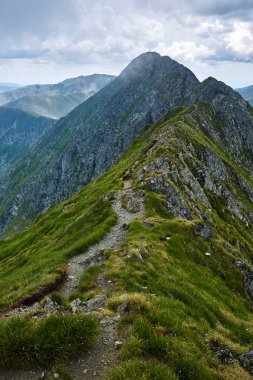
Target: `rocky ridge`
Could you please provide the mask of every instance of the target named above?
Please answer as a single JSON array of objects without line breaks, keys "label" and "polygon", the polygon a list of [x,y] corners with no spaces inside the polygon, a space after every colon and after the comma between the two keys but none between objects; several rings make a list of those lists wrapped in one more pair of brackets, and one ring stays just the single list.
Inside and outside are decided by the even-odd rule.
[{"label": "rocky ridge", "polygon": [[[202,273],[208,277],[198,295],[206,306],[204,317],[211,306],[218,319],[207,323],[209,334],[211,326],[216,326],[219,333],[219,321],[222,317],[222,324],[226,323],[225,316],[229,313],[235,318],[236,308],[229,303],[223,314],[215,310],[215,303],[224,297],[218,286],[216,293],[211,293],[211,303],[202,296],[210,291],[208,281],[215,279],[211,287],[224,284],[229,288],[229,295],[246,303],[251,302],[241,290],[243,283],[249,296],[252,291],[252,274],[244,257],[252,257],[251,233],[252,229],[252,181],[247,171],[231,159],[232,147],[224,151],[222,142],[215,135],[211,136],[206,133],[208,123],[212,126],[216,117],[212,105],[205,102],[193,106],[175,109],[164,117],[162,122],[149,128],[134,153],[134,160],[129,169],[123,175],[127,179],[124,190],[103,195],[102,199],[105,203],[112,199],[113,208],[119,216],[118,223],[100,243],[92,247],[84,254],[71,260],[68,267],[70,277],[62,290],[66,295],[73,291],[83,270],[104,260],[103,247],[116,248],[126,237],[125,224],[134,219],[133,214],[141,208],[143,194],[148,208],[148,215],[142,220],[142,213],[127,237],[127,243],[113,253],[117,260],[121,260],[121,270],[113,275],[120,279],[121,272],[130,267],[125,287],[139,291],[144,300],[148,299],[148,304],[154,300],[154,307],[150,316],[152,322],[155,311],[160,312],[160,307],[174,298],[174,308],[179,302],[180,317],[187,304],[187,315],[195,311],[188,286],[185,293],[171,291],[176,282],[176,290],[192,275],[190,285],[194,292],[194,296],[202,285],[200,278]],[[44,305],[34,305],[36,314],[42,306],[42,313],[96,313],[103,329],[108,328],[106,338],[113,336],[110,344],[115,353],[116,339],[120,341],[120,337],[114,335],[118,315],[129,306],[122,301],[117,310],[116,320],[99,315],[110,295],[114,290],[114,281],[106,282],[106,273],[100,272],[97,278],[96,287],[100,294],[85,301],[75,298],[67,309],[63,308],[51,299],[47,299]],[[231,341],[238,339],[242,345],[236,347],[238,352],[220,343],[213,353],[213,358],[218,359],[225,366],[233,366],[234,371],[251,370],[251,347],[245,347],[236,333],[229,330]],[[171,331],[174,318],[170,318],[167,331],[158,324],[155,318],[153,334],[158,333],[158,339],[166,339],[166,353],[169,345],[180,339],[184,329],[178,334],[178,318],[176,332]],[[203,342],[209,348],[211,340],[204,339],[206,333],[200,332],[196,329],[201,345],[201,355],[204,351]],[[77,364],[69,363],[77,368],[81,377],[87,369],[83,356]],[[197,317],[189,319],[192,340],[192,325],[198,321],[201,310],[196,306]],[[17,313],[31,313],[31,308],[20,308]],[[103,368],[105,359],[100,355],[101,351],[95,351],[94,356],[97,360],[99,352]],[[175,276],[165,277],[167,271],[172,273],[175,269]],[[98,376],[97,370],[92,370],[90,376]],[[163,358],[171,364],[171,359],[164,354]],[[172,311],[170,306],[162,316],[166,315]],[[154,269],[157,263],[161,276]],[[187,246],[185,259],[183,256],[184,246]],[[195,270],[199,274],[196,280],[193,275]],[[194,271],[188,271],[194,261]],[[119,170],[122,176],[122,167],[119,162]],[[183,245],[181,240],[182,236],[186,236]],[[241,329],[241,314],[238,322]],[[161,250],[162,245],[166,247],[166,251]],[[133,239],[133,234],[137,234],[137,238]],[[138,236],[138,229],[142,230]],[[192,244],[194,249],[190,251]]]},{"label": "rocky ridge", "polygon": [[[8,203],[3,196],[1,204],[1,230],[5,229],[11,221],[17,217],[27,219],[56,204],[79,190],[94,178],[113,166],[118,159],[130,145],[135,137],[143,130],[144,126],[155,122],[175,106],[187,106],[200,101],[207,102],[212,105],[207,119],[202,115],[198,123],[206,128],[205,133],[224,145],[226,152],[240,164],[245,166],[247,170],[252,171],[252,129],[253,122],[252,109],[241,97],[230,88],[212,78],[200,83],[191,71],[168,57],[162,57],[156,53],[145,53],[137,58],[112,82],[94,96],[58,122],[52,132],[47,134],[40,142],[39,146],[32,150],[22,165],[22,177],[18,174],[20,167],[15,167],[15,175],[9,175],[2,179],[1,187],[3,193],[8,194]],[[27,178],[23,182],[23,175]]]}]

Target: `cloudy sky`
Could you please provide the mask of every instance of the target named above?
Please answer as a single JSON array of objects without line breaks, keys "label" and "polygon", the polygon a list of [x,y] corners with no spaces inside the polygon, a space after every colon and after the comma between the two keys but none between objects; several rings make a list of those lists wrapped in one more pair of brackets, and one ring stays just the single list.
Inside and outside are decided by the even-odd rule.
[{"label": "cloudy sky", "polygon": [[22,84],[39,83],[54,83],[69,77],[90,74],[96,72],[114,74],[118,74],[130,60],[139,54],[149,50],[158,52],[163,55],[168,55],[190,68],[201,80],[211,75],[234,87],[242,87],[253,83],[253,0],[106,0],[0,0],[0,82],[13,82]]}]

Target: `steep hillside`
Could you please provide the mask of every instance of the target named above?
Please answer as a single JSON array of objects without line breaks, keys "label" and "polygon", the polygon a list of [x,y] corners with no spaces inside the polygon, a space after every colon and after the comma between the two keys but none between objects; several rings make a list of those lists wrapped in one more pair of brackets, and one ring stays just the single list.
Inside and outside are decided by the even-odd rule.
[{"label": "steep hillside", "polygon": [[20,166],[16,168],[10,177],[2,181],[4,193],[8,195],[8,203],[4,196],[1,201],[1,225],[3,229],[18,212],[19,217],[27,219],[41,211],[46,207],[50,207],[74,193],[88,183],[95,177],[114,165],[117,160],[127,149],[136,135],[142,130],[143,126],[156,120],[169,109],[177,105],[184,105],[192,102],[199,82],[192,72],[168,57],[162,57],[156,53],[146,53],[137,58],[124,70],[120,76],[57,123],[52,132],[47,134],[38,146]]},{"label": "steep hillside", "polygon": [[54,120],[47,118],[30,114],[21,110],[16,110],[4,107],[0,107],[0,176],[7,172],[8,174],[10,168],[16,160],[21,160],[27,151],[36,144],[39,139],[53,126]]},{"label": "steep hillside", "polygon": [[[100,322],[102,336],[90,354],[83,354],[76,362],[66,360],[62,363],[70,378],[83,379],[85,369],[88,378],[103,379],[106,372],[109,380],[141,378],[149,380],[251,379],[252,359],[243,354],[252,349],[253,330],[252,317],[252,263],[253,181],[248,171],[232,159],[231,148],[226,149],[222,118],[218,118],[214,105],[220,110],[225,101],[223,95],[212,104],[205,101],[188,107],[178,107],[167,113],[155,124],[144,127],[142,134],[119,162],[106,173],[97,178],[77,194],[40,216],[31,227],[0,243],[0,267],[1,307],[22,300],[33,304],[62,281],[62,287],[50,297],[55,301],[51,305],[48,299],[25,308],[9,310],[6,319],[11,314],[65,316],[70,313],[82,316],[92,312]],[[32,350],[31,340],[0,348],[0,366],[4,367],[11,356],[31,365],[27,352]],[[125,238],[112,246],[105,236],[112,226],[117,224]],[[40,358],[40,363],[48,364],[48,356],[43,356],[47,341],[36,346],[36,357]],[[74,290],[71,285],[76,276],[71,275],[72,265],[84,272]],[[121,217],[122,209],[134,218],[122,225]],[[1,320],[0,330],[3,335],[10,326]],[[97,249],[86,250],[101,238],[101,243]],[[145,205],[145,212],[139,213],[142,201]],[[34,379],[42,373],[40,368],[34,375]],[[23,371],[20,378],[16,372],[17,379],[26,378]],[[15,334],[20,334],[20,328],[16,327]]]},{"label": "steep hillside", "polygon": [[32,85],[20,88],[0,94],[0,105],[4,105],[8,107],[16,108],[35,113],[44,116],[57,119],[66,115],[76,107],[113,80],[115,76],[98,74],[87,76],[81,76],[76,78],[72,78],[56,84],[50,85]]},{"label": "steep hillside", "polygon": [[83,102],[91,96],[95,94],[95,91],[91,91],[86,93],[75,93],[68,95],[54,95],[50,96],[42,95],[41,96],[37,95],[25,96],[20,98],[15,101],[5,104],[10,108],[21,109],[30,112],[47,117],[58,119],[66,115],[70,112],[77,106]]},{"label": "steep hillside", "polygon": [[236,89],[236,91],[240,93],[240,95],[252,105],[253,105],[253,86],[247,86],[247,87]]},{"label": "steep hillside", "polygon": [[[253,175],[253,110],[240,95],[224,84],[212,78],[200,83],[191,71],[168,57],[162,57],[156,53],[145,53],[137,58],[112,82],[65,117],[55,124],[54,129],[46,134],[39,144],[20,165],[15,168],[10,176],[2,179],[1,187],[3,195],[0,199],[1,215],[0,229],[4,230],[6,226],[20,226],[20,220],[28,220],[46,208],[50,207],[73,194],[84,186],[97,176],[113,166],[130,145],[136,135],[142,132],[143,126],[153,123],[169,110],[174,107],[192,104],[198,101],[207,101],[212,104],[213,118],[214,122],[210,127],[207,119],[202,121],[209,129],[209,134],[219,143],[223,143],[228,154]],[[222,123],[224,128],[217,130]]]}]

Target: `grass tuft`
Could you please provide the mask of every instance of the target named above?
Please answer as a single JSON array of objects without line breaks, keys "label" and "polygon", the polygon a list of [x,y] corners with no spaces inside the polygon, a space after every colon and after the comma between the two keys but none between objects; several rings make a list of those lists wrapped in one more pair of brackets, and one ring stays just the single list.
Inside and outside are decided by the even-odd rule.
[{"label": "grass tuft", "polygon": [[92,345],[98,334],[99,330],[96,320],[88,316],[53,316],[37,320],[20,317],[12,318],[0,321],[0,367],[23,368],[48,366],[64,360],[68,358],[77,356],[82,351],[86,351]]},{"label": "grass tuft", "polygon": [[144,294],[135,292],[136,293],[132,293],[124,294],[118,296],[116,295],[109,299],[108,304],[108,308],[114,310],[112,311],[116,311],[118,306],[120,306],[123,302],[128,301],[127,310],[129,313],[138,314],[145,314],[149,309],[151,304]]}]

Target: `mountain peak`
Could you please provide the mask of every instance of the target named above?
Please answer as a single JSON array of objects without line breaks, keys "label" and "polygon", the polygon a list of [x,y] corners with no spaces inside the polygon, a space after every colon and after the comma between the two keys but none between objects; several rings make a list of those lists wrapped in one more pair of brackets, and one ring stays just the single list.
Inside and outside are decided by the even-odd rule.
[{"label": "mountain peak", "polygon": [[221,81],[219,81],[216,79],[210,76],[202,82],[201,81],[199,92],[197,95],[198,100],[200,101],[202,100],[211,101],[216,97],[220,95],[230,96],[230,97],[234,98],[234,97],[238,98],[239,96],[235,91],[234,93],[233,89]]},{"label": "mountain peak", "polygon": [[184,77],[194,82],[199,83],[198,79],[196,77],[190,70],[168,56],[162,56],[156,52],[147,52],[140,55],[130,62],[126,68],[122,72],[119,77],[123,79],[131,80],[134,78],[150,78],[156,76],[157,80],[161,80],[162,77],[165,81],[168,76],[172,77],[179,75]]},{"label": "mountain peak", "polygon": [[159,53],[153,52],[147,52],[140,55],[131,61],[122,72],[119,77],[125,77],[130,78],[136,76],[142,76],[148,72],[153,72],[155,68],[157,68],[163,64],[164,60],[164,58],[171,63],[173,61],[171,58],[167,57],[162,57]]},{"label": "mountain peak", "polygon": [[155,52],[146,52],[133,59],[122,72],[119,77],[125,77],[130,78],[136,76],[143,75],[143,70],[147,71],[148,70],[153,69],[154,65],[157,65],[161,59],[161,55]]}]

